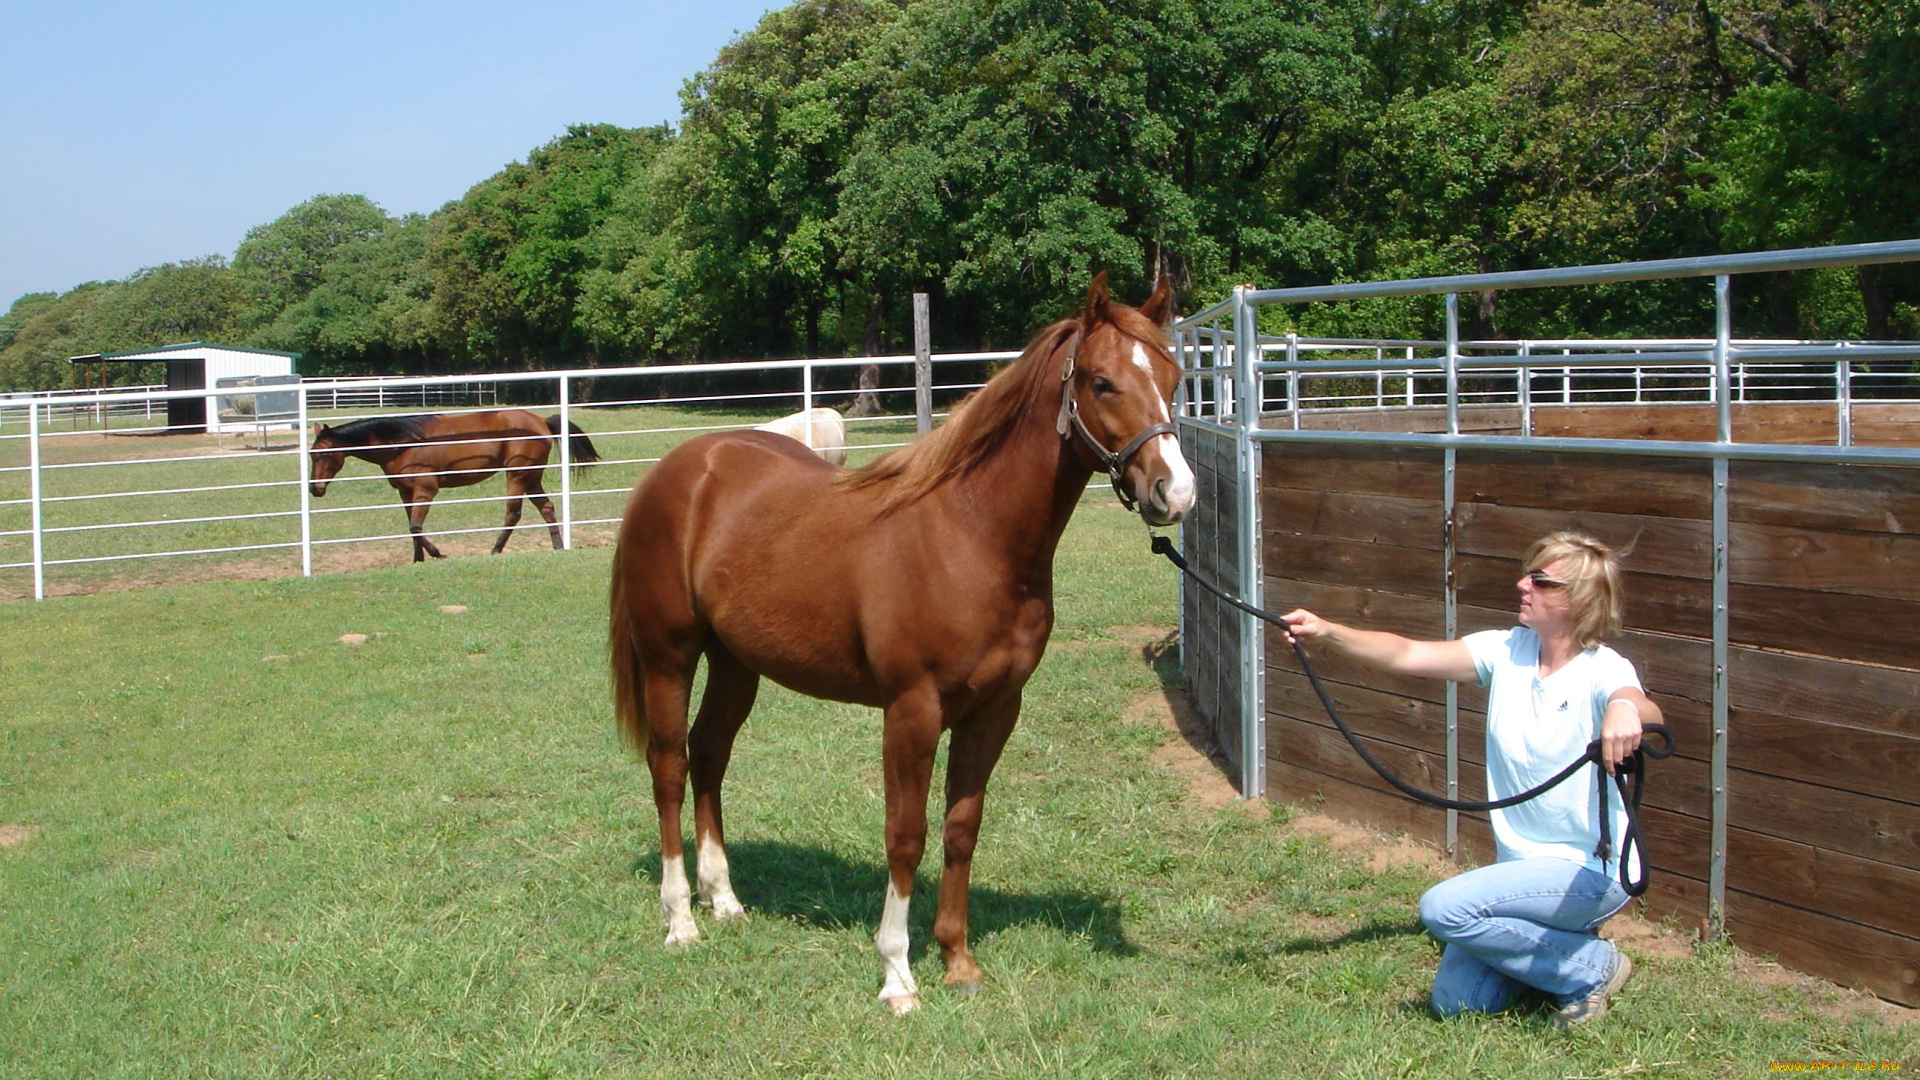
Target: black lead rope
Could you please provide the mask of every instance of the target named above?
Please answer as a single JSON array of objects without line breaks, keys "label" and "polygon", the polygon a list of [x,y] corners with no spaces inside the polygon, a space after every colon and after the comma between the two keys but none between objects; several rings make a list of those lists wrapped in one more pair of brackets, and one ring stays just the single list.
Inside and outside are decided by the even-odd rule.
[{"label": "black lead rope", "polygon": [[[1568,779],[1590,763],[1602,766],[1598,783],[1600,836],[1594,854],[1604,861],[1612,861],[1611,815],[1601,740],[1590,742],[1584,755],[1570,763],[1555,776],[1526,792],[1499,800],[1470,801],[1447,798],[1417,789],[1393,774],[1372,755],[1347,726],[1318,677],[1301,643],[1294,638],[1291,645],[1321,704],[1352,748],[1383,780],[1410,797],[1437,808],[1474,812],[1507,808],[1535,798]],[[1620,842],[1618,875],[1623,889],[1631,898],[1645,894],[1648,884],[1644,839],[1640,831],[1639,814],[1645,779],[1644,758],[1665,759],[1675,751],[1672,733],[1665,725],[1651,724],[1644,727],[1642,735],[1658,737],[1664,745],[1644,743],[1617,766],[1612,778],[1626,809],[1627,829]],[[1167,536],[1153,534],[1151,547],[1204,589],[1239,610],[1286,630],[1284,620],[1225,593],[1189,566]],[[1637,846],[1643,852],[1639,877],[1629,877],[1630,854]]]}]

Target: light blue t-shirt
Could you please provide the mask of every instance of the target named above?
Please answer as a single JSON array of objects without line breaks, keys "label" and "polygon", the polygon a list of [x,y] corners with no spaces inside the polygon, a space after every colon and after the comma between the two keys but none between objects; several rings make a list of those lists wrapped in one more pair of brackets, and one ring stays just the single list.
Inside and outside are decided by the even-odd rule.
[{"label": "light blue t-shirt", "polygon": [[[1540,638],[1530,629],[1518,625],[1509,630],[1483,631],[1462,638],[1479,672],[1479,685],[1489,688],[1486,751],[1489,800],[1517,795],[1545,781],[1585,753],[1588,744],[1599,736],[1607,701],[1617,689],[1642,687],[1630,662],[1605,645],[1585,650],[1544,680],[1538,677]],[[1540,857],[1560,858],[1583,864],[1602,874],[1614,874],[1627,820],[1617,790],[1609,790],[1614,860],[1606,864],[1595,856],[1599,815],[1596,776],[1606,775],[1591,765],[1533,801],[1489,813],[1500,861]],[[1629,871],[1638,876],[1639,850],[1635,849]]]}]

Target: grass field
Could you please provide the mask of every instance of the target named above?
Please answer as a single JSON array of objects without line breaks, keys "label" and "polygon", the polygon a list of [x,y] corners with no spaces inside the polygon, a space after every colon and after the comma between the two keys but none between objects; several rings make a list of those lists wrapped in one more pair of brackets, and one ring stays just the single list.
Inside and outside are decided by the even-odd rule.
[{"label": "grass field", "polygon": [[659,859],[644,771],[613,733],[603,655],[607,550],[540,551],[276,581],[223,582],[0,606],[0,1074],[12,1078],[829,1076],[1570,1077],[1759,1075],[1774,1061],[1898,1061],[1920,1069],[1920,1026],[1839,1014],[1817,995],[1748,978],[1730,948],[1646,956],[1616,1011],[1591,1030],[1558,1037],[1538,1010],[1438,1024],[1423,1013],[1437,949],[1418,929],[1413,904],[1432,877],[1412,865],[1376,871],[1289,826],[1297,808],[1205,807],[1154,756],[1175,737],[1136,708],[1165,694],[1172,667],[1142,658],[1140,629],[1175,622],[1175,582],[1104,490],[1088,497],[1059,556],[1059,625],[991,791],[974,878],[972,933],[989,985],[971,999],[944,992],[930,932],[938,843],[924,865],[912,920],[913,962],[927,1008],[898,1020],[875,1000],[880,969],[872,947],[884,878],[878,715],[768,688],[741,738],[727,792],[734,879],[751,918],[703,929],[697,947],[666,951],[657,912]]}]

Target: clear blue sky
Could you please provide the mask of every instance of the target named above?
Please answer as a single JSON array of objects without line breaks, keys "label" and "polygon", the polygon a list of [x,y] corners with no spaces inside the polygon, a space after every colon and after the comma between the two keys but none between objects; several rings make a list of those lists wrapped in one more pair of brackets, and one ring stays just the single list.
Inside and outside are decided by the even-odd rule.
[{"label": "clear blue sky", "polygon": [[127,2],[7,0],[0,39],[0,312],[28,291],[66,291],[85,281],[123,278],[140,268],[207,255],[231,257],[247,230],[318,194],[362,193],[391,213],[430,212],[578,122],[639,126],[679,121],[679,89],[727,43],[785,0],[560,0],[542,3],[335,0],[327,4],[208,0]]}]

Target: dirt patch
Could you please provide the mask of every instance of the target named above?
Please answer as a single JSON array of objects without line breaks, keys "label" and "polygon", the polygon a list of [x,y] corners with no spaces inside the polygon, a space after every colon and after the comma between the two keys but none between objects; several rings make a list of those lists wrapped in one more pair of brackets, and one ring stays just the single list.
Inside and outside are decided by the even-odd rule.
[{"label": "dirt patch", "polygon": [[22,844],[31,839],[39,831],[37,826],[18,824],[0,824],[0,848],[6,848]]},{"label": "dirt patch", "polygon": [[358,633],[349,633],[343,635],[337,639],[337,643],[346,646],[357,646],[364,645],[369,639],[369,635]]},{"label": "dirt patch", "polygon": [[[1170,681],[1161,688],[1134,700],[1124,714],[1127,720],[1156,723],[1174,735],[1151,754],[1151,760],[1185,782],[1190,800],[1208,808],[1238,806],[1255,819],[1270,820],[1265,800],[1242,800],[1228,773],[1227,759],[1204,721],[1196,713],[1183,688]],[[1274,826],[1277,835],[1312,837],[1326,841],[1335,853],[1362,863],[1375,872],[1403,866],[1415,866],[1443,879],[1462,870],[1431,845],[1315,813],[1299,813]],[[1920,1012],[1737,952],[1732,966],[1737,977],[1759,985],[1796,990],[1820,1015],[1846,1022],[1869,1019],[1893,1026],[1920,1026]],[[1693,935],[1632,915],[1609,920],[1601,934],[1653,965],[1692,958],[1696,945]],[[1175,643],[1174,636],[1163,629],[1140,650],[1145,661],[1160,667],[1164,678],[1172,675],[1162,662]]]}]

